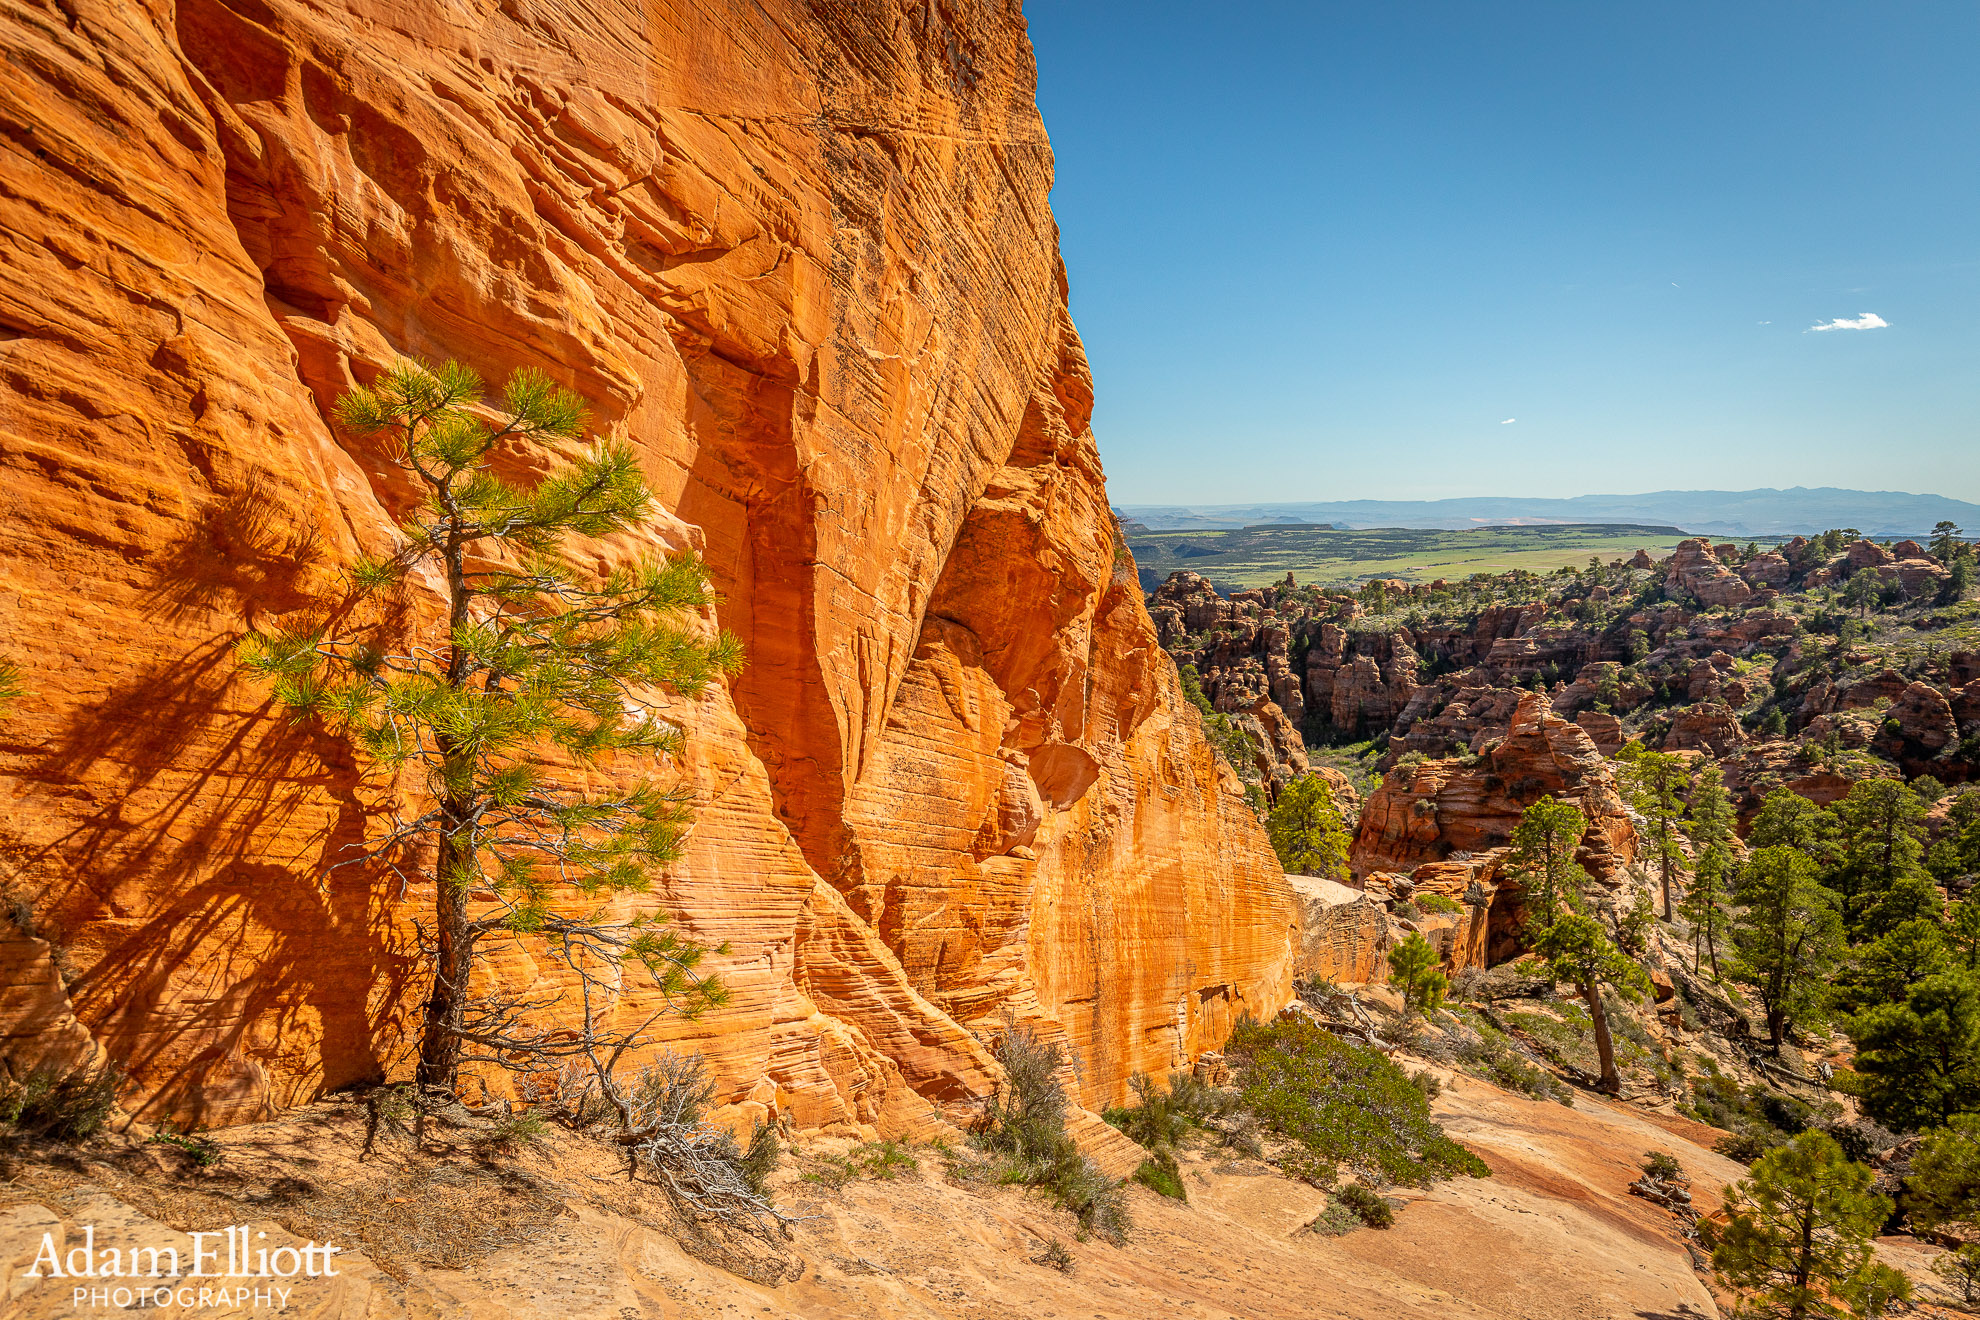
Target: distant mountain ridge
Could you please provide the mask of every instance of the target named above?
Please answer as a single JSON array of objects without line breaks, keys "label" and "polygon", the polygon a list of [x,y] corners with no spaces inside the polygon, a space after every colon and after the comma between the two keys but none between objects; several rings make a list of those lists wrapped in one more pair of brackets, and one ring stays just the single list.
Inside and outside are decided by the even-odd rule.
[{"label": "distant mountain ridge", "polygon": [[1636,523],[1673,525],[1695,534],[1722,536],[1784,536],[1815,533],[1834,527],[1852,527],[1876,537],[1916,536],[1930,532],[1936,521],[1951,520],[1972,535],[1980,532],[1980,505],[1939,495],[1829,488],[1796,488],[1735,491],[1663,491],[1632,495],[1588,495],[1571,498],[1472,497],[1427,501],[1368,500],[1217,505],[1121,505],[1116,512],[1153,530],[1235,528],[1270,523],[1329,523],[1344,529],[1381,527],[1439,529],[1530,523]]}]

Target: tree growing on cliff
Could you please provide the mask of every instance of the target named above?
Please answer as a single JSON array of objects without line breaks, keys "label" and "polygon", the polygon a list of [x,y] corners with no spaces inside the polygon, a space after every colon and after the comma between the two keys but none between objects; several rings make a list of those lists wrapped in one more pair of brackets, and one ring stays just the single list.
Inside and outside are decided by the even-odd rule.
[{"label": "tree growing on cliff", "polygon": [[1692,845],[1694,858],[1692,883],[1680,907],[1680,913],[1692,924],[1694,936],[1694,972],[1700,970],[1704,956],[1709,956],[1715,978],[1722,976],[1717,949],[1724,935],[1726,923],[1726,888],[1734,865],[1735,813],[1718,766],[1708,766],[1699,774],[1692,788],[1684,830]]},{"label": "tree growing on cliff", "polygon": [[1900,1272],[1875,1260],[1871,1242],[1890,1213],[1892,1202],[1871,1190],[1872,1170],[1848,1160],[1832,1136],[1812,1130],[1771,1151],[1753,1165],[1751,1176],[1726,1189],[1723,1202],[1727,1223],[1721,1228],[1701,1220],[1715,1271],[1724,1282],[1746,1295],[1740,1314],[1801,1320],[1842,1316],[1866,1318],[1883,1314],[1892,1302],[1910,1297],[1910,1284]]},{"label": "tree growing on cliff", "polygon": [[1268,837],[1286,873],[1324,877],[1344,882],[1348,876],[1348,859],[1352,837],[1325,778],[1313,773],[1294,780],[1280,793],[1266,820]]},{"label": "tree growing on cliff", "polygon": [[1387,960],[1391,969],[1389,984],[1402,992],[1407,1006],[1429,1017],[1441,1006],[1449,980],[1439,968],[1440,959],[1436,950],[1420,932],[1413,932],[1388,952]]},{"label": "tree growing on cliff", "polygon": [[1961,528],[1955,523],[1949,520],[1939,520],[1934,527],[1930,544],[1931,553],[1943,563],[1949,565],[1954,557],[1963,546]]},{"label": "tree growing on cliff", "polygon": [[1771,1044],[1777,1052],[1791,1026],[1820,1021],[1828,1002],[1827,982],[1843,950],[1842,924],[1830,893],[1817,882],[1814,863],[1801,851],[1776,845],[1752,852],[1740,876],[1738,908],[1731,931],[1733,950],[1732,979],[1754,988],[1763,1005]]},{"label": "tree growing on cliff", "polygon": [[[629,1029],[608,1030],[628,965],[644,969],[667,1007],[690,1014],[722,999],[720,984],[697,970],[706,951],[655,915],[609,918],[613,900],[648,890],[654,868],[677,857],[688,822],[684,797],[639,776],[627,787],[601,787],[596,768],[675,754],[682,732],[654,711],[657,692],[696,693],[741,663],[734,639],[702,637],[688,616],[713,600],[701,562],[688,554],[636,563],[601,575],[561,551],[568,537],[600,537],[641,523],[652,502],[629,446],[599,442],[524,487],[497,473],[497,454],[524,441],[553,451],[578,439],[587,418],[582,402],[535,370],[516,371],[494,405],[468,367],[404,362],[338,401],[337,419],[349,434],[377,439],[425,498],[399,522],[400,549],[351,570],[360,597],[388,594],[417,570],[444,590],[446,621],[406,634],[393,628],[391,611],[372,610],[373,624],[334,635],[328,623],[246,638],[240,652],[246,670],[271,680],[277,702],[342,729],[378,772],[416,771],[422,810],[370,844],[359,859],[392,867],[421,866],[432,887],[430,919],[419,923],[433,967],[422,1014],[416,1081],[426,1093],[451,1094],[464,1060],[534,1071],[588,1065],[623,1117],[629,1112],[611,1069],[658,1014]],[[582,1003],[582,1026],[546,1023],[558,995],[520,996],[474,986],[476,963],[499,941],[538,940],[569,974]]]},{"label": "tree growing on cliff", "polygon": [[1643,750],[1624,764],[1623,780],[1632,806],[1644,823],[1644,834],[1656,862],[1660,879],[1663,919],[1670,920],[1673,914],[1672,879],[1680,855],[1679,842],[1684,814],[1684,799],[1690,777],[1685,761],[1674,754]]}]

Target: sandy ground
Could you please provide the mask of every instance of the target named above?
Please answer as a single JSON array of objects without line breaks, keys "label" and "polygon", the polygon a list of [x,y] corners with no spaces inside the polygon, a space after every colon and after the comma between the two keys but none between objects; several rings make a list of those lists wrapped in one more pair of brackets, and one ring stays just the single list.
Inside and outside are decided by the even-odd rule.
[{"label": "sandy ground", "polygon": [[[1427,1192],[1407,1191],[1394,1228],[1326,1238],[1306,1230],[1324,1198],[1257,1163],[1201,1152],[1185,1158],[1188,1205],[1129,1188],[1136,1229],[1126,1246],[1075,1241],[1070,1216],[1017,1189],[960,1184],[943,1176],[941,1158],[924,1151],[918,1174],[832,1189],[786,1173],[780,1203],[809,1217],[794,1230],[801,1277],[772,1286],[747,1281],[689,1255],[578,1142],[530,1158],[552,1195],[528,1194],[509,1222],[521,1239],[461,1269],[395,1267],[396,1278],[353,1252],[338,1257],[339,1278],[295,1281],[284,1310],[253,1292],[274,1280],[211,1280],[214,1288],[247,1288],[238,1305],[188,1291],[189,1279],[145,1314],[210,1316],[282,1314],[350,1320],[373,1317],[741,1320],[745,1317],[974,1318],[1264,1320],[1275,1317],[1399,1320],[1462,1317],[1655,1320],[1719,1315],[1671,1214],[1625,1191],[1649,1149],[1672,1150],[1693,1177],[1698,1204],[1709,1207],[1740,1167],[1710,1152],[1711,1128],[1582,1095],[1573,1109],[1508,1094],[1472,1078],[1452,1078],[1435,1108],[1449,1131],[1485,1156],[1495,1177],[1444,1182]],[[46,1234],[65,1252],[93,1222],[99,1244],[186,1244],[181,1229],[218,1228],[230,1220],[212,1204],[152,1196],[131,1180],[80,1177],[65,1187],[15,1183],[11,1206],[0,1210],[0,1254],[9,1260],[4,1318],[126,1314],[117,1303],[76,1305],[75,1286],[115,1288],[117,1282],[25,1277]],[[514,1188],[381,1182],[380,1163],[354,1165],[355,1134],[348,1121],[317,1120],[226,1134],[232,1166],[254,1158],[264,1179],[283,1169],[320,1183],[363,1178],[381,1208],[429,1212],[427,1228],[445,1237]],[[1076,1265],[1066,1274],[1034,1261],[1048,1239],[1064,1241]],[[259,1246],[294,1241],[269,1216],[251,1222]],[[1922,1271],[1932,1250],[1908,1243],[1892,1245]],[[466,1195],[455,1212],[433,1198]]]}]

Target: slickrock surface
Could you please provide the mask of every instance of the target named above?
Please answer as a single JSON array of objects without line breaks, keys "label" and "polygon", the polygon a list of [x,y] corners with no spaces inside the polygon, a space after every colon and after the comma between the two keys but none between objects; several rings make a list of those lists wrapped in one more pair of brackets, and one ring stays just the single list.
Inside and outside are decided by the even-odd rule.
[{"label": "slickrock surface", "polygon": [[[1321,1194],[1256,1162],[1186,1153],[1181,1167],[1190,1198],[1185,1206],[1129,1186],[1135,1231],[1125,1246],[1074,1241],[1070,1216],[1017,1189],[958,1185],[942,1177],[940,1159],[923,1151],[921,1172],[893,1182],[855,1182],[837,1192],[787,1179],[780,1199],[808,1217],[794,1232],[803,1277],[777,1286],[750,1283],[685,1254],[671,1237],[595,1201],[615,1191],[584,1180],[567,1149],[550,1175],[596,1191],[571,1197],[528,1246],[506,1248],[464,1269],[416,1268],[397,1281],[357,1254],[336,1258],[345,1277],[303,1284],[295,1302],[302,1313],[350,1320],[442,1315],[458,1319],[653,1316],[690,1320],[746,1316],[976,1320],[1018,1316],[1063,1320],[1141,1320],[1152,1315],[1283,1320],[1633,1320],[1641,1316],[1717,1316],[1670,1212],[1626,1192],[1650,1149],[1673,1151],[1692,1178],[1696,1203],[1716,1206],[1722,1182],[1744,1171],[1708,1149],[1713,1130],[1578,1094],[1574,1108],[1509,1095],[1475,1079],[1448,1077],[1435,1113],[1450,1132],[1482,1153],[1496,1176],[1439,1183],[1430,1192],[1390,1189],[1407,1200],[1393,1228],[1326,1239],[1305,1229],[1324,1204]],[[93,1220],[162,1244],[173,1236],[103,1191],[71,1195],[65,1211],[28,1196],[0,1214],[0,1256],[25,1269],[44,1232]],[[350,1152],[320,1138],[303,1147],[256,1134],[267,1154],[302,1159],[320,1176]],[[12,1313],[24,1320],[74,1314],[66,1285],[22,1289]],[[1076,1265],[1064,1275],[1033,1260],[1050,1239],[1064,1242]],[[289,1235],[260,1220],[272,1243]],[[1932,1249],[1915,1250],[1920,1275]]]},{"label": "slickrock surface", "polygon": [[[597,429],[634,443],[668,513],[655,533],[598,546],[601,566],[655,548],[703,548],[724,598],[708,621],[742,636],[751,664],[727,689],[678,707],[699,824],[658,898],[695,937],[728,944],[729,1008],[677,1030],[713,1059],[729,1099],[759,1116],[915,1131],[991,1086],[992,1068],[968,1029],[1011,1009],[1071,1041],[1091,1105],[1217,1041],[1236,1013],[1277,1009],[1291,973],[1292,899],[1252,818],[1224,791],[1116,547],[1088,418],[1092,385],[1067,312],[1031,58],[1018,6],[528,3],[465,9],[419,0],[185,0],[173,5],[19,4],[0,17],[9,75],[0,81],[0,652],[24,663],[31,695],[0,727],[0,875],[70,962],[74,1017],[131,1072],[133,1102],[187,1122],[237,1123],[402,1065],[416,981],[408,913],[386,876],[324,869],[379,826],[390,797],[331,735],[286,721],[233,670],[238,637],[335,606],[344,563],[384,548],[411,493],[380,454],[325,425],[330,401],[401,354],[462,359],[492,379],[537,364],[593,402]],[[526,986],[542,973],[519,948],[499,974]]]}]

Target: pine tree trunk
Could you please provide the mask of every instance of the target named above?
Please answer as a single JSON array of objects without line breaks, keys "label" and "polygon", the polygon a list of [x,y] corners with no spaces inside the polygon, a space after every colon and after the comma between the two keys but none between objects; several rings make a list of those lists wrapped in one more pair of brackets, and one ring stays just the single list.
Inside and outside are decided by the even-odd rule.
[{"label": "pine tree trunk", "polygon": [[[416,1078],[421,1088],[433,1088],[451,1093],[457,1084],[462,1044],[459,1034],[471,975],[473,948],[468,911],[469,888],[462,878],[474,872],[474,852],[470,822],[474,810],[468,795],[455,791],[443,799],[435,871],[436,962],[433,985],[424,1012]],[[464,573],[465,534],[459,516],[455,514],[443,554],[449,586],[449,637],[455,636],[470,617],[471,594]],[[459,752],[449,738],[436,736],[436,748],[442,761],[442,780],[451,786],[473,781],[472,758]],[[451,647],[446,682],[457,690],[469,682],[469,658],[460,646]],[[443,496],[452,512],[450,493]]]},{"label": "pine tree trunk", "polygon": [[1599,986],[1593,983],[1583,983],[1577,986],[1589,1010],[1597,1049],[1600,1071],[1598,1089],[1608,1094],[1615,1095],[1620,1093],[1621,1083],[1614,1056],[1613,1044]]},{"label": "pine tree trunk", "polygon": [[465,868],[456,841],[465,813],[456,810],[459,804],[451,800],[445,806],[439,852],[435,868],[436,963],[432,988],[424,1010],[417,1078],[420,1087],[451,1091],[456,1087],[462,1045],[459,1035],[471,971],[472,943],[468,929],[468,889],[458,878]]}]

